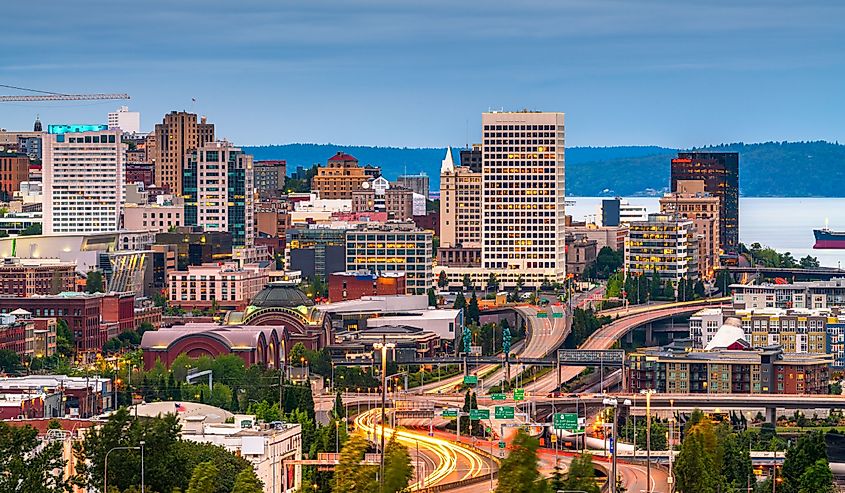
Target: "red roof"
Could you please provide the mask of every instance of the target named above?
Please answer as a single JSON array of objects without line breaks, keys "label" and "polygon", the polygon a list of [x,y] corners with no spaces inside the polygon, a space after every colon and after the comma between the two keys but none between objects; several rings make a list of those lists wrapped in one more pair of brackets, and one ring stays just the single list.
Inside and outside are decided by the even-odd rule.
[{"label": "red roof", "polygon": [[348,154],[342,152],[338,152],[337,154],[328,159],[328,161],[359,161],[355,157]]}]

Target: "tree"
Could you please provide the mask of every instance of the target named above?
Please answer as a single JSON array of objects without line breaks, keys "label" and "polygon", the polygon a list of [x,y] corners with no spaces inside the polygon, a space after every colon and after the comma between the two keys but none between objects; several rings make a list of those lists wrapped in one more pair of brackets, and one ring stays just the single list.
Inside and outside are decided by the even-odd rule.
[{"label": "tree", "polygon": [[445,271],[441,271],[438,276],[438,280],[437,283],[438,287],[442,290],[446,288],[448,284],[448,279]]},{"label": "tree", "polygon": [[799,484],[798,493],[833,493],[834,489],[834,478],[829,464],[826,459],[818,459],[815,463],[808,468],[801,476],[799,480]]},{"label": "tree", "polygon": [[395,493],[406,489],[410,480],[413,475],[413,470],[411,463],[410,456],[406,447],[395,440],[395,435],[391,435],[390,440],[386,446],[384,481],[383,493]]},{"label": "tree", "polygon": [[486,292],[497,292],[499,288],[499,282],[497,277],[495,273],[491,272],[488,277],[486,284]]},{"label": "tree", "polygon": [[733,282],[731,275],[727,270],[719,270],[716,275],[716,286],[719,290],[722,295],[727,295],[729,292],[729,287]]},{"label": "tree", "polygon": [[583,491],[587,493],[599,493],[600,489],[596,483],[595,478],[595,469],[592,463],[592,457],[590,453],[584,453],[572,459],[569,470],[564,480],[562,489],[568,491]]},{"label": "tree", "polygon": [[812,268],[816,268],[820,267],[820,263],[817,257],[813,257],[808,255],[800,259],[799,264],[800,267],[806,269]]},{"label": "tree", "polygon": [[650,299],[655,300],[661,298],[663,293],[663,284],[658,272],[656,268],[652,272],[650,283],[649,290]]},{"label": "tree", "polygon": [[21,366],[21,361],[20,357],[16,352],[2,348],[0,351],[0,371],[7,374],[16,374],[19,370]]},{"label": "tree", "polygon": [[521,293],[524,287],[524,279],[522,274],[519,274],[516,280],[515,287],[515,292],[517,296]]},{"label": "tree", "polygon": [[462,279],[462,284],[465,291],[471,289],[473,286],[472,281],[469,274],[464,274],[464,275]]},{"label": "tree", "polygon": [[63,469],[65,462],[62,458],[62,443],[58,441],[54,442],[44,442],[44,446],[40,447],[42,442],[38,439],[37,430],[29,426],[20,427],[8,425],[4,422],[0,422],[0,491],[12,493],[57,493],[70,491],[70,483],[63,478]]},{"label": "tree", "polygon": [[477,295],[474,290],[468,305],[466,313],[467,318],[467,322],[473,324],[478,324],[480,316],[480,312],[478,300]]},{"label": "tree", "polygon": [[436,307],[437,305],[437,296],[435,292],[434,288],[430,288],[427,290],[428,302],[428,306],[432,307]]},{"label": "tree", "polygon": [[546,485],[538,469],[538,463],[537,450],[539,446],[539,441],[520,429],[513,440],[511,451],[508,457],[502,461],[499,472],[499,482],[496,489],[496,493],[519,493],[531,491],[543,491]]},{"label": "tree", "polygon": [[356,435],[349,438],[341,451],[338,464],[335,469],[335,491],[342,492],[369,492],[378,490],[378,484],[376,480],[377,466],[362,466],[361,462],[369,447],[367,441],[362,437]]},{"label": "tree", "polygon": [[687,434],[683,442],[674,467],[677,491],[684,493],[715,493],[715,482],[714,474],[719,474],[714,468],[711,454],[705,448],[705,438],[701,432],[693,432]]},{"label": "tree", "polygon": [[258,478],[252,468],[246,468],[236,476],[234,485],[231,493],[263,493],[264,490],[262,481]]},{"label": "tree", "polygon": [[89,271],[86,277],[86,286],[85,288],[86,292],[90,294],[102,292],[104,291],[103,282],[103,277],[102,272],[98,271]]},{"label": "tree", "polygon": [[784,479],[784,484],[781,491],[785,493],[797,493],[801,485],[801,478],[803,474],[820,460],[828,461],[824,435],[819,431],[803,435],[799,438],[796,444],[788,449],[786,453],[782,470]]},{"label": "tree", "polygon": [[42,235],[42,224],[38,223],[36,224],[31,224],[24,229],[20,234],[20,236]]},{"label": "tree", "polygon": [[466,307],[466,300],[462,292],[459,292],[456,296],[453,306],[454,309],[462,309]]},{"label": "tree", "polygon": [[335,418],[340,419],[345,418],[346,414],[346,409],[343,402],[341,391],[337,391],[333,412]]},{"label": "tree", "polygon": [[215,465],[211,462],[207,461],[198,464],[194,467],[188,488],[185,493],[213,493],[215,490],[215,484],[219,475],[219,471]]}]

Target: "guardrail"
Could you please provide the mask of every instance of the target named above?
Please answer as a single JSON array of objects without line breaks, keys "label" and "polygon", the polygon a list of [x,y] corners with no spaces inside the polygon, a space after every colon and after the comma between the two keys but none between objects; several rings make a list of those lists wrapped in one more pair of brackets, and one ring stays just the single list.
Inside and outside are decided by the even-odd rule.
[{"label": "guardrail", "polygon": [[[470,485],[477,484],[491,480],[491,475],[486,474],[470,478],[431,486],[421,489],[413,490],[422,493],[436,493]],[[493,471],[492,476],[494,479],[498,477],[498,468],[502,462],[499,458],[480,448],[460,442],[453,442],[454,444],[483,456],[492,461],[496,464],[497,468]]]}]

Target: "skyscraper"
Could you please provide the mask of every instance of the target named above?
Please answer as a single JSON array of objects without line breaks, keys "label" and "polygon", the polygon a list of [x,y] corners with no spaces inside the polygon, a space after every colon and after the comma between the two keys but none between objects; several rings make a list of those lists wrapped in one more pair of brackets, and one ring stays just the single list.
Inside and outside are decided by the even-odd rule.
[{"label": "skyscraper", "polygon": [[48,125],[48,132],[44,137],[43,183],[44,187],[43,228],[45,234],[58,233],[85,233],[117,231],[120,227],[120,217],[125,198],[125,145],[121,143],[121,131],[117,129],[108,130],[106,125]]},{"label": "skyscraper", "polygon": [[133,134],[140,132],[140,113],[129,111],[128,106],[120,106],[117,111],[108,113],[108,125],[110,129],[115,128],[119,128],[124,132]]},{"label": "skyscraper", "polygon": [[164,116],[163,123],[155,125],[154,138],[155,148],[148,150],[149,156],[155,165],[155,182],[158,187],[167,188],[173,195],[183,195],[184,191],[182,182],[188,154],[199,147],[214,140],[214,125],[207,123],[204,116],[198,123],[196,114],[174,111]]},{"label": "skyscraper", "polygon": [[501,272],[504,282],[521,275],[526,285],[537,285],[545,278],[552,282],[565,280],[565,214],[564,113],[523,112],[489,112],[482,115],[482,229],[481,246],[482,266],[484,270]]},{"label": "skyscraper", "polygon": [[719,198],[719,219],[720,249],[727,254],[734,254],[738,252],[739,239],[739,154],[735,152],[679,152],[677,158],[671,160],[671,192],[678,192],[678,180],[702,180],[705,184],[704,191]]},{"label": "skyscraper", "polygon": [[481,173],[473,172],[469,167],[454,165],[451,149],[447,149],[447,153],[441,165],[440,198],[440,225],[441,229],[440,244],[441,248],[480,248],[481,240]]},{"label": "skyscraper", "polygon": [[231,231],[233,244],[237,246],[253,246],[255,235],[254,208],[254,181],[253,158],[228,142],[208,142],[189,154],[184,174],[185,224],[202,226],[207,231]]}]

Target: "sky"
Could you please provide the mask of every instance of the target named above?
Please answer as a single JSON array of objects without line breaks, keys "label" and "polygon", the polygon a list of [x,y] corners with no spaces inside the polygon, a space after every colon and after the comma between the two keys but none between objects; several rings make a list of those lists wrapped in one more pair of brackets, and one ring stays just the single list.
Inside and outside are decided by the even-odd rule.
[{"label": "sky", "polygon": [[[47,8],[34,8],[30,2],[6,0],[0,40],[0,83],[61,93],[127,92],[131,101],[22,103],[0,103],[0,128],[29,130],[37,113],[45,123],[100,123],[121,103],[141,112],[143,130],[150,130],[169,110],[186,110],[207,115],[221,136],[243,146],[300,142],[419,147],[462,146],[479,140],[481,113],[492,109],[566,112],[567,146],[654,145],[682,148],[716,143],[794,140],[845,140],[845,3],[838,0],[510,0],[298,0],[146,0],[142,2],[78,0]],[[2,94],[22,93],[0,87]]]}]

